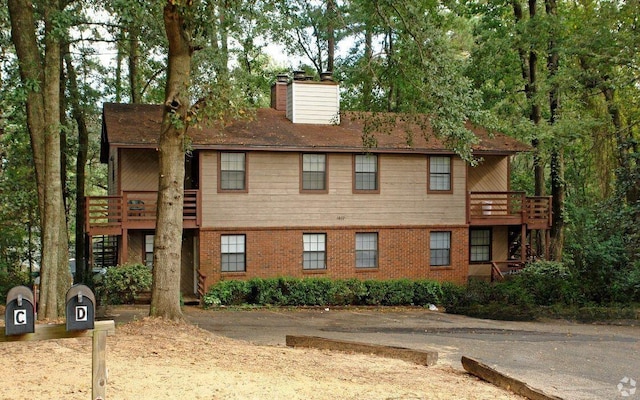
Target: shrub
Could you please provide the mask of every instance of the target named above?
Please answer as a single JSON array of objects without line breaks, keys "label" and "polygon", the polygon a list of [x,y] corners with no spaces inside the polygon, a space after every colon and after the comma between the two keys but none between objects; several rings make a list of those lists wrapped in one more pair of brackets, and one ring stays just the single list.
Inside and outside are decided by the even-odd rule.
[{"label": "shrub", "polygon": [[426,306],[433,303],[434,305],[441,304],[443,296],[443,284],[437,282],[425,280],[414,281],[413,288],[413,302],[415,305]]},{"label": "shrub", "polygon": [[613,284],[613,300],[619,303],[640,302],[640,262],[636,262],[629,268],[618,272],[615,276]]},{"label": "shrub", "polygon": [[367,292],[363,299],[363,304],[368,305],[383,305],[386,294],[386,286],[384,281],[368,280],[363,282]]},{"label": "shrub", "polygon": [[251,290],[248,300],[249,303],[261,305],[281,305],[285,304],[285,297],[278,282],[279,282],[279,278],[270,278],[268,279],[257,278],[249,280],[249,283]]},{"label": "shrub", "polygon": [[414,293],[414,282],[408,279],[398,279],[394,280],[384,281],[385,291],[386,292],[383,301],[383,305],[390,306],[413,305]]},{"label": "shrub", "polygon": [[105,274],[96,282],[96,293],[98,298],[108,304],[129,304],[134,302],[136,296],[143,292],[150,291],[152,280],[152,272],[148,267],[142,264],[136,263],[134,264],[126,264],[121,266],[111,267],[107,269]]},{"label": "shrub", "polygon": [[246,303],[251,292],[251,288],[248,282],[240,280],[227,280],[220,282],[209,290],[203,298],[203,302],[206,307],[223,304],[228,305],[237,305]]},{"label": "shrub", "polygon": [[363,281],[356,279],[349,279],[345,280],[335,280],[329,290],[328,296],[329,300],[328,304],[333,305],[358,305],[362,304],[363,299],[367,294],[367,289]]},{"label": "shrub", "polygon": [[455,308],[463,305],[464,301],[466,301],[466,287],[449,282],[444,282],[440,284],[441,296],[439,300],[436,304],[443,306],[447,312],[454,312]]},{"label": "shrub", "polygon": [[514,280],[513,284],[525,290],[535,304],[546,306],[557,303],[569,305],[574,304],[579,301],[579,291],[570,269],[561,263],[548,261],[537,261],[528,265]]}]

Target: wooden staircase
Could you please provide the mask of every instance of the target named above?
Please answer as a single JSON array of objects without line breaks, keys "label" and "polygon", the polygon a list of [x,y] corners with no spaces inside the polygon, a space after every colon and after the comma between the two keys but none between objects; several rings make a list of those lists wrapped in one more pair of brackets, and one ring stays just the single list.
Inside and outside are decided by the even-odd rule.
[{"label": "wooden staircase", "polygon": [[114,266],[118,264],[118,236],[113,236],[102,235],[92,237],[93,266],[96,268],[104,268]]}]

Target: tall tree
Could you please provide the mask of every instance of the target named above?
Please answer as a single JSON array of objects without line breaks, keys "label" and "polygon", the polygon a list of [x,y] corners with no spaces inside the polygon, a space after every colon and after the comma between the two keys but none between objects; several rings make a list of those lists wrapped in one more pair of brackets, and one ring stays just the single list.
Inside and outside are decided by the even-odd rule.
[{"label": "tall tree", "polygon": [[19,61],[22,83],[27,95],[26,103],[28,128],[30,134],[38,187],[40,215],[42,223],[42,250],[41,283],[39,318],[55,318],[64,313],[65,294],[71,280],[67,262],[68,242],[61,180],[59,87],[61,58],[60,53],[60,6],[55,0],[42,3],[42,19],[44,23],[43,45],[41,50],[35,31],[37,27],[34,6],[29,0],[8,0],[12,38]]},{"label": "tall tree", "polygon": [[[191,125],[198,123],[211,123],[224,125],[231,118],[236,119],[247,113],[242,108],[246,100],[239,97],[237,91],[231,90],[224,73],[220,76],[211,76],[208,84],[194,87],[192,77],[194,51],[200,48],[201,43],[207,43],[207,38],[198,36],[198,29],[202,27],[209,13],[197,7],[199,3],[188,0],[167,0],[163,11],[163,15],[169,47],[167,62],[167,74],[163,118],[159,142],[159,182],[156,232],[154,242],[154,266],[150,315],[170,319],[179,319],[183,316],[180,307],[181,240],[182,235],[185,167],[184,162],[187,145],[187,132]],[[198,98],[192,106],[190,98]]]},{"label": "tall tree", "polygon": [[191,10],[191,2],[169,0],[164,8],[163,16],[169,45],[167,75],[163,119],[159,144],[159,183],[156,233],[154,241],[154,266],[150,315],[170,319],[182,319],[180,304],[181,238],[182,236],[182,215],[184,195],[184,141],[189,122],[187,118],[190,110],[189,90],[190,84],[191,61],[193,49],[189,37],[185,17]]},{"label": "tall tree", "polygon": [[[561,261],[564,246],[565,212],[564,149],[558,140],[551,150],[550,169],[551,192],[552,198],[552,214],[553,222],[551,232],[550,258],[556,261]],[[559,42],[559,34],[560,24],[558,20],[558,5],[556,0],[545,0],[545,9],[548,19],[549,33],[547,59],[547,69],[550,82],[548,91],[549,111],[549,125],[554,126],[558,118],[560,89],[557,81],[560,61]]]}]

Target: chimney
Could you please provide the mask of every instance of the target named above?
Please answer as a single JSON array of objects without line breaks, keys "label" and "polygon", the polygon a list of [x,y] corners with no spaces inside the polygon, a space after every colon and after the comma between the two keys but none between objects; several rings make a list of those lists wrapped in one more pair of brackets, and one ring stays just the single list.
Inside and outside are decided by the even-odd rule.
[{"label": "chimney", "polygon": [[286,101],[286,117],[294,123],[320,124],[329,125],[340,123],[340,117],[339,113],[340,109],[339,86],[333,79],[331,72],[325,72],[321,74],[321,81],[315,81],[308,79],[303,71],[295,71],[293,80],[287,84]]},{"label": "chimney", "polygon": [[286,111],[287,86],[289,79],[287,74],[278,74],[276,82],[271,86],[271,108],[280,111]]}]

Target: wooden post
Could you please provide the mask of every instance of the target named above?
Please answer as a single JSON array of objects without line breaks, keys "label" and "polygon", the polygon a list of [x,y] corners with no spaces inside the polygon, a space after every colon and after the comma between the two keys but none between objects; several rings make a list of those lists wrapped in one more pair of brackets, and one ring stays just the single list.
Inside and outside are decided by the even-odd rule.
[{"label": "wooden post", "polygon": [[107,331],[103,330],[94,331],[92,341],[92,398],[95,400],[105,400],[106,396],[107,373],[106,368],[106,343]]},{"label": "wooden post", "polygon": [[6,336],[3,330],[0,336],[0,342],[25,341],[33,341],[53,339],[88,337],[92,337],[93,342],[92,353],[92,398],[95,400],[105,400],[106,387],[107,383],[106,360],[106,337],[115,334],[115,323],[112,319],[107,321],[96,321],[93,330],[69,331],[66,330],[66,324],[44,325],[35,324],[35,332],[20,335],[10,336]]},{"label": "wooden post", "polygon": [[512,392],[531,400],[562,400],[562,398],[552,395],[547,394],[540,390],[532,387],[525,383],[500,372],[477,360],[463,356],[461,362],[464,369],[471,374],[496,386]]}]

